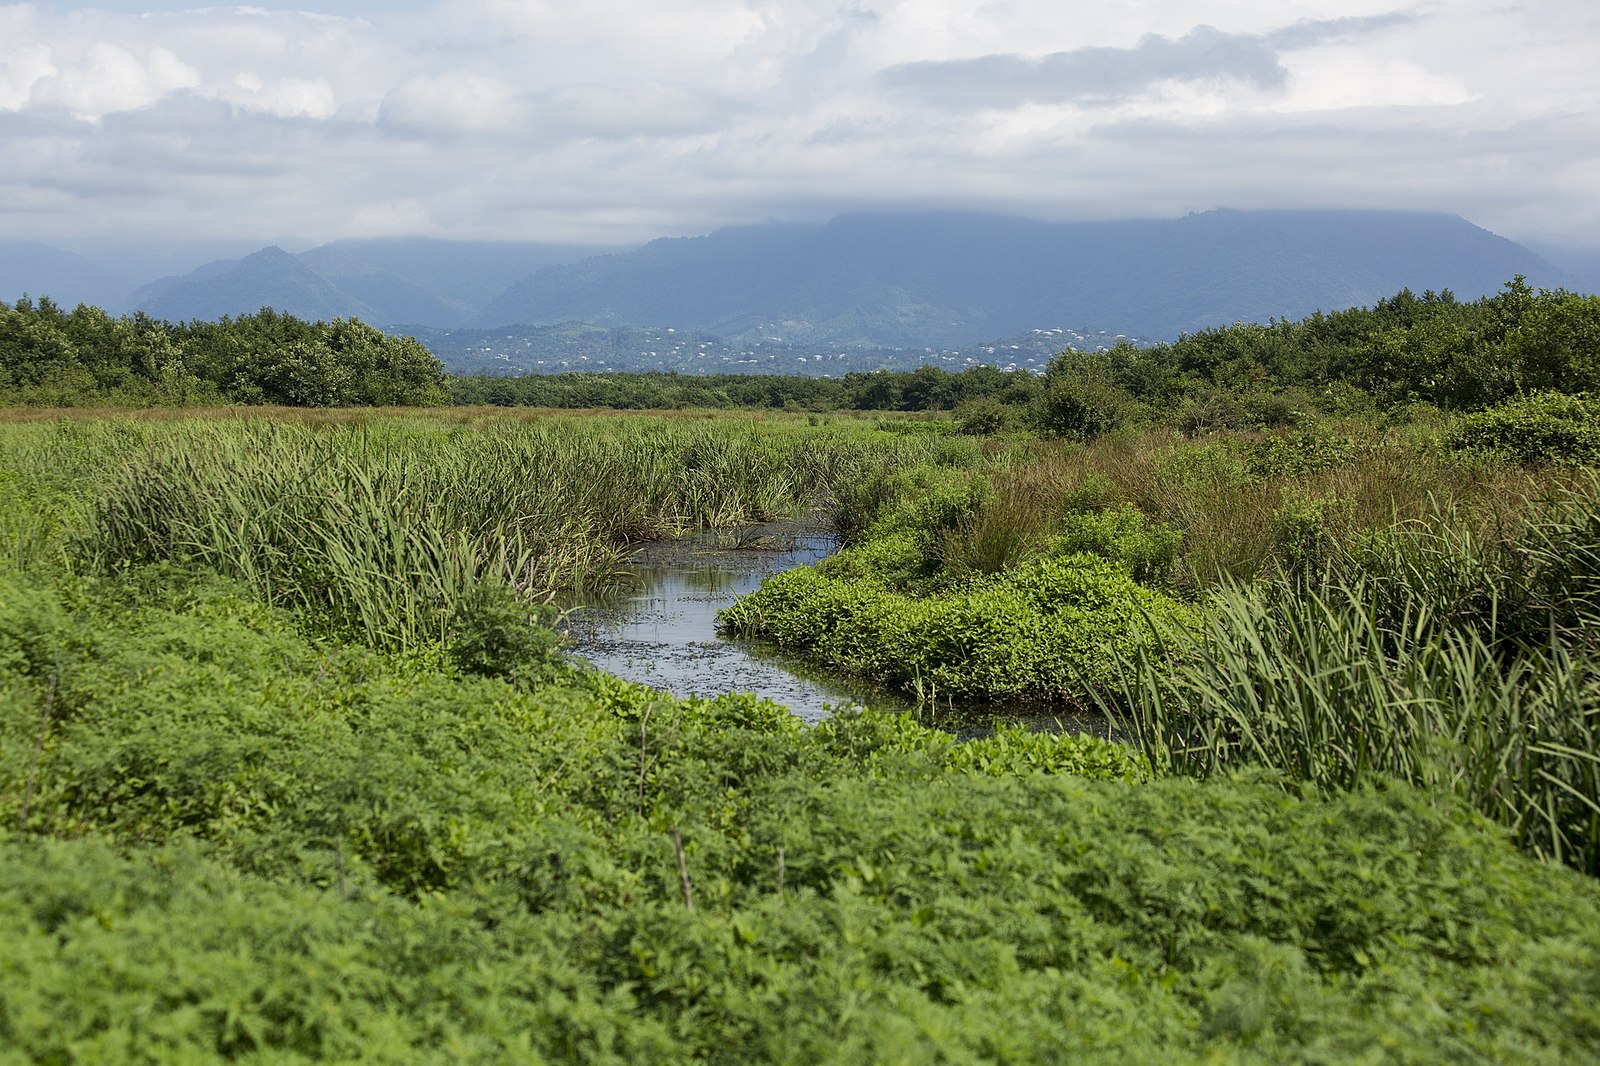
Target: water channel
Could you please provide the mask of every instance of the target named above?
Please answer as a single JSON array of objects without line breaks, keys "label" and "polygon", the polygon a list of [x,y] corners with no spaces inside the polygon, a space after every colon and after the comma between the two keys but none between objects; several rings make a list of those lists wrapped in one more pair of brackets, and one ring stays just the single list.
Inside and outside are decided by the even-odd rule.
[{"label": "water channel", "polygon": [[920,720],[965,737],[986,734],[999,722],[1019,722],[1034,728],[1108,735],[1106,720],[1094,716],[1043,714],[1036,708],[1001,704],[920,706],[890,690],[831,671],[802,656],[763,643],[727,638],[715,632],[715,614],[756,588],[765,577],[819,560],[838,549],[837,537],[814,516],[646,544],[635,555],[618,583],[568,604],[565,620],[573,654],[603,671],[680,696],[714,696],[729,692],[751,692],[783,704],[806,722],[816,723],[842,705],[911,712]]}]

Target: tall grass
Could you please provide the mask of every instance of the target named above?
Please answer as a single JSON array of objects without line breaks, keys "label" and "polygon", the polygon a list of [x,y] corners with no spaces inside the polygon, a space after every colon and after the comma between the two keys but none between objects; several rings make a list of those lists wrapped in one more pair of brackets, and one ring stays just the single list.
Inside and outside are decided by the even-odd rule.
[{"label": "tall grass", "polygon": [[1460,796],[1508,830],[1519,846],[1535,854],[1600,875],[1600,594],[1600,480],[1592,478],[1526,523],[1516,539],[1492,547],[1459,526],[1411,530],[1387,538],[1378,550],[1345,558],[1316,582],[1283,577],[1246,586],[1230,582],[1209,598],[1204,629],[1190,638],[1179,632],[1133,651],[1120,662],[1119,682],[1102,702],[1164,771],[1205,778],[1246,765],[1266,766],[1327,792],[1394,778]]},{"label": "tall grass", "polygon": [[166,561],[239,577],[269,601],[301,607],[378,645],[406,645],[447,635],[458,608],[491,584],[535,601],[554,589],[602,579],[640,542],[702,528],[775,518],[814,504],[835,484],[868,468],[916,464],[952,446],[948,440],[894,437],[854,423],[818,428],[781,420],[620,418],[473,418],[380,414],[338,417],[82,419],[0,424],[0,496],[11,504],[0,524],[0,567],[68,566],[107,571],[127,564]]}]

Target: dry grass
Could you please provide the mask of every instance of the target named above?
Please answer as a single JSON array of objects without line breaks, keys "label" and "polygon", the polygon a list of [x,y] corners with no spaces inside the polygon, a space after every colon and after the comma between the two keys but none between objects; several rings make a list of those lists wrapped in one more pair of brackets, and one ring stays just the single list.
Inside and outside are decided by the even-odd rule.
[{"label": "dry grass", "polygon": [[1330,549],[1365,531],[1410,522],[1432,522],[1445,512],[1469,516],[1477,536],[1497,539],[1514,533],[1532,503],[1549,499],[1573,483],[1572,471],[1461,463],[1446,456],[1425,441],[1373,433],[1356,441],[1351,455],[1307,471],[1254,469],[1246,458],[1260,434],[1242,434],[1191,442],[1174,431],[1158,430],[1136,435],[1115,435],[1079,446],[1041,442],[1032,446],[1030,461],[996,475],[995,513],[986,520],[1014,522],[1013,539],[1027,539],[1068,511],[1132,504],[1150,520],[1181,532],[1180,582],[1190,586],[1210,585],[1224,576],[1242,579],[1285,567],[1295,550],[1290,541],[1312,520]]}]

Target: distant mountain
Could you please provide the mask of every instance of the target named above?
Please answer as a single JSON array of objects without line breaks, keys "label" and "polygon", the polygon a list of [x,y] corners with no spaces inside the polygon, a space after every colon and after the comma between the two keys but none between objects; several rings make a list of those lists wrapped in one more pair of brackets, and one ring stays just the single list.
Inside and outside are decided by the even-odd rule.
[{"label": "distant mountain", "polygon": [[61,306],[70,308],[82,303],[103,307],[115,307],[132,286],[131,281],[80,255],[42,244],[17,242],[0,244],[0,299],[11,304],[25,293],[34,298],[47,296]]},{"label": "distant mountain", "polygon": [[309,320],[347,317],[371,318],[374,307],[353,297],[308,268],[284,250],[273,245],[234,262],[223,261],[208,264],[183,277],[163,279],[141,289],[128,299],[132,307],[156,318],[174,321],[217,318],[252,313],[266,306]]},{"label": "distant mountain", "polygon": [[[1219,210],[1171,220],[1059,223],[963,213],[853,214],[820,225],[776,224],[722,229],[703,237],[664,239],[610,254],[593,247],[402,238],[336,241],[294,255],[274,247],[132,288],[132,283],[83,256],[38,244],[0,244],[0,299],[46,295],[67,306],[82,301],[178,321],[251,313],[266,306],[307,318],[358,317],[391,330],[518,330],[460,342],[463,361],[489,356],[498,364],[570,361],[575,344],[601,343],[598,336],[551,330],[563,324],[707,335],[722,359],[734,364],[881,352],[895,362],[925,352],[965,360],[971,348],[1045,327],[1163,339],[1210,326],[1368,304],[1401,290],[1450,289],[1465,299],[1489,293],[1520,272],[1536,286],[1600,289],[1600,254],[1552,247],[1547,257],[1446,214],[1353,211],[1251,212]],[[658,343],[606,340],[590,357],[667,360]]]},{"label": "distant mountain", "polygon": [[1562,270],[1568,278],[1567,287],[1571,290],[1590,295],[1600,294],[1600,249],[1530,243],[1529,247]]},{"label": "distant mountain", "polygon": [[[605,247],[521,242],[470,242],[415,238],[386,238],[337,241],[314,248],[298,256],[302,263],[331,281],[342,284],[346,278],[383,273],[406,281],[466,315],[475,312],[502,293],[511,282],[542,268],[571,263],[613,250]],[[426,322],[420,318],[393,318],[393,322]]]},{"label": "distant mountain", "polygon": [[450,327],[464,322],[515,278],[543,267],[575,261],[596,253],[596,247],[521,243],[459,242],[418,239],[338,241],[293,256],[274,246],[238,260],[223,260],[207,264],[186,275],[159,279],[138,289],[123,302],[126,307],[170,320],[206,319],[254,312],[264,306],[310,318],[358,317],[377,325]]},{"label": "distant mountain", "polygon": [[1562,284],[1563,272],[1529,250],[1452,215],[1371,211],[1253,212],[1218,210],[1174,220],[1054,224],[985,215],[942,213],[846,215],[823,225],[779,224],[723,229],[701,238],[661,239],[635,250],[542,269],[513,286],[476,316],[477,327],[579,321],[605,326],[665,326],[710,332],[731,340],[875,346],[960,346],[1053,324],[1163,338],[1211,326],[1369,304],[1403,288],[1449,290],[1466,299],[1491,292],[1518,273],[1537,286]]}]

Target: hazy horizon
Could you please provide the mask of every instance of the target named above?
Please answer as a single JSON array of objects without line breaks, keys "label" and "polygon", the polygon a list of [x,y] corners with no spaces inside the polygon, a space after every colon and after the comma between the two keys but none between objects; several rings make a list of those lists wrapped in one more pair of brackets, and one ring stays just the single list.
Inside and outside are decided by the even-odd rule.
[{"label": "hazy horizon", "polygon": [[695,0],[666,9],[637,0],[306,3],[221,7],[123,2],[0,5],[0,234],[70,249],[157,241],[239,253],[271,243],[295,251],[343,238],[399,236],[617,246],[771,220],[814,222],[857,209],[952,209],[1057,221],[1173,217],[1214,208],[1426,210],[1452,213],[1517,242],[1600,248],[1600,85],[1590,55],[1600,35],[1600,10],[1547,0],[1506,7],[1492,3],[1244,2],[1077,9],[1040,0],[1002,0],[977,7],[946,1]]}]

